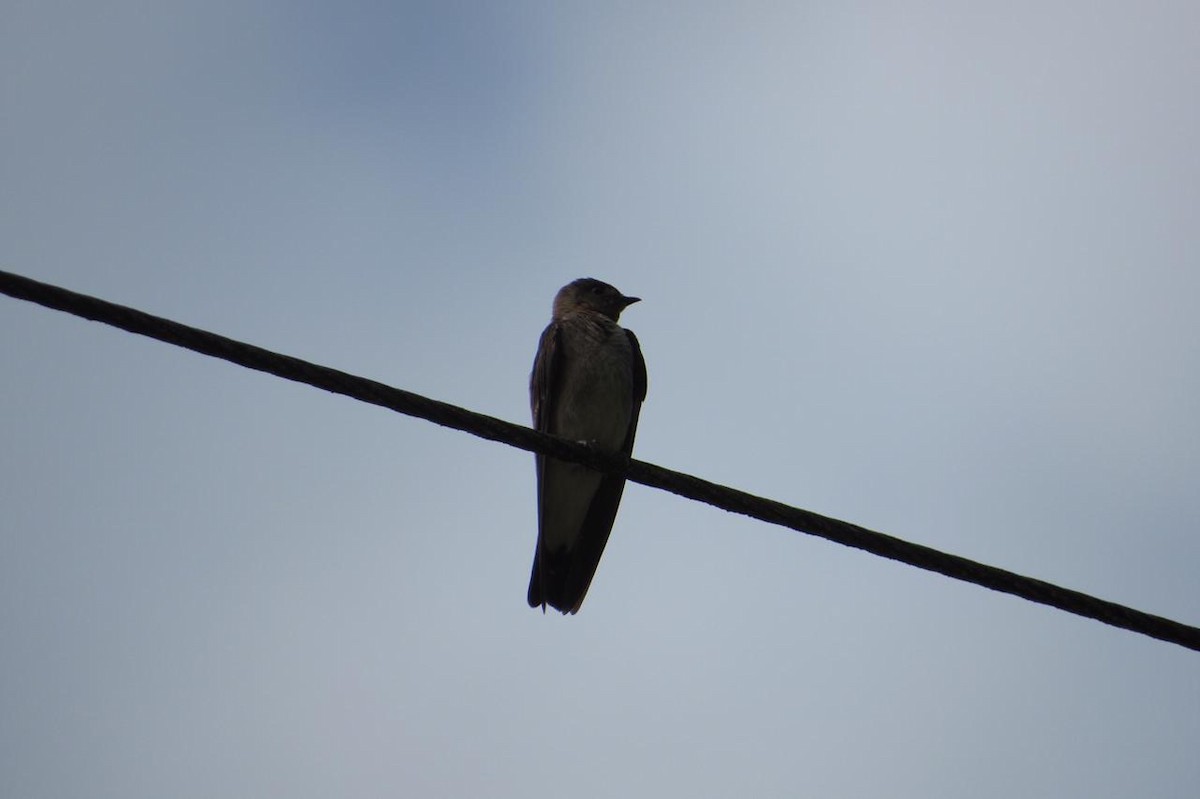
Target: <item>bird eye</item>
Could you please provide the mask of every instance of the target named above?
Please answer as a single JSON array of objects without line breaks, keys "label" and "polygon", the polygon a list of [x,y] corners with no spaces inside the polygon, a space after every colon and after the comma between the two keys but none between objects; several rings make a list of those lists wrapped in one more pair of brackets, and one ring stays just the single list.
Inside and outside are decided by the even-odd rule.
[{"label": "bird eye", "polygon": [[596,295],[603,294],[603,287],[598,285],[591,288],[591,293]]}]

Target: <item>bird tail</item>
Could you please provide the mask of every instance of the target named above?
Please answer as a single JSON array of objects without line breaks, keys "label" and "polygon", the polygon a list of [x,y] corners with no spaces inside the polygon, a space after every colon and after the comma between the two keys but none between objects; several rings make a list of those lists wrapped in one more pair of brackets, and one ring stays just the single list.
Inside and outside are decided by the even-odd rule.
[{"label": "bird tail", "polygon": [[550,553],[543,552],[540,545],[535,553],[527,597],[528,605],[533,608],[541,607],[544,611],[549,606],[565,614],[574,613],[579,609],[574,599],[574,592],[568,592],[567,580],[569,564],[561,552],[557,558]]}]

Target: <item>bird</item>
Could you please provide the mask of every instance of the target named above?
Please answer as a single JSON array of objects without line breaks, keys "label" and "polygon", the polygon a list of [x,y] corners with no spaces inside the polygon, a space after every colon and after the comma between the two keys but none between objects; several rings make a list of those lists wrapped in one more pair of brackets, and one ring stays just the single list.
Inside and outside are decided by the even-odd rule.
[{"label": "bird", "polygon": [[[621,312],[641,298],[626,296],[612,286],[594,278],[579,278],[560,289],[553,300],[551,321],[541,335],[530,379],[531,411],[535,430],[630,457],[640,412],[647,390],[646,367],[636,335],[617,324]],[[538,533],[527,599],[530,608],[551,606],[564,614],[577,614],[589,589],[610,534],[624,488],[625,477],[597,472],[583,466],[536,454]]]}]

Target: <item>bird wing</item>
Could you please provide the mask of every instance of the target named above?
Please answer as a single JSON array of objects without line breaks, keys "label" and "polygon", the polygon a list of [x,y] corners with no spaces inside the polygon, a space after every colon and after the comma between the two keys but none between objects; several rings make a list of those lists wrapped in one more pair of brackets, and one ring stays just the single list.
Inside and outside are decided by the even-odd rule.
[{"label": "bird wing", "polygon": [[[626,481],[624,476],[605,474],[602,479],[583,522],[578,542],[571,554],[571,564],[561,588],[559,609],[574,614],[579,610],[593,579],[614,523]],[[632,352],[633,399],[628,429],[620,452],[627,457],[631,456],[641,407],[647,392],[647,375],[644,361],[637,338],[631,331],[625,330]]]},{"label": "bird wing", "polygon": [[[542,333],[530,378],[530,398],[533,427],[540,432],[550,433],[550,420],[554,417],[553,399],[557,394],[556,390],[560,364],[561,350],[560,341],[561,329],[559,323],[551,322]],[[530,607],[540,606],[545,609],[546,599],[545,570],[541,568],[544,550],[543,518],[543,496],[545,477],[545,456],[535,452],[535,465],[537,478],[538,534],[527,600]]]}]

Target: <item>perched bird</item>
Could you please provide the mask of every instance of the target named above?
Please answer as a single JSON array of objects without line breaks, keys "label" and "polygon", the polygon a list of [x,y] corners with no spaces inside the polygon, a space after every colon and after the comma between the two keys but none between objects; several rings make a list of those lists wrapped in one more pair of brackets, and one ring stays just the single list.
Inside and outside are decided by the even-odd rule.
[{"label": "perched bird", "polygon": [[[554,298],[552,320],[541,336],[530,380],[533,425],[536,430],[628,456],[632,450],[639,414],[647,389],[646,367],[635,335],[616,324],[622,311],[640,298],[623,296],[615,287],[591,278],[581,278],[563,287]],[[577,613],[590,586],[613,525],[625,483],[624,477],[605,474],[538,454],[536,458],[538,509],[538,535],[527,599],[530,607],[549,606],[565,613]]]}]

